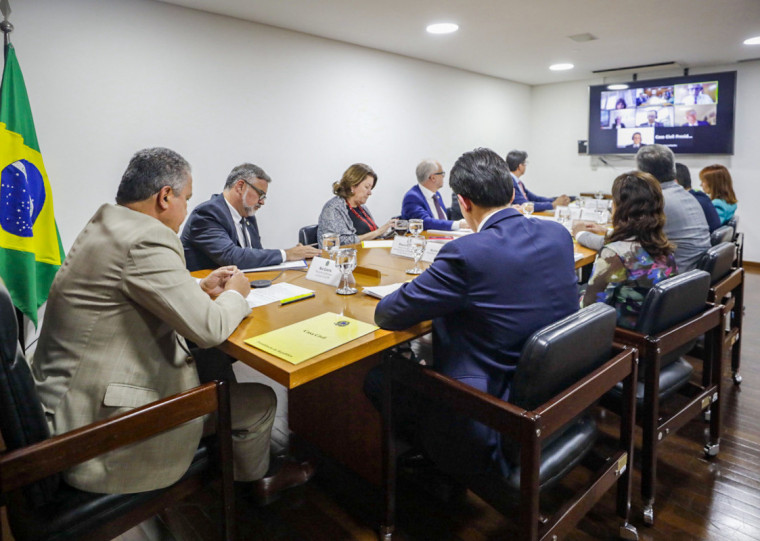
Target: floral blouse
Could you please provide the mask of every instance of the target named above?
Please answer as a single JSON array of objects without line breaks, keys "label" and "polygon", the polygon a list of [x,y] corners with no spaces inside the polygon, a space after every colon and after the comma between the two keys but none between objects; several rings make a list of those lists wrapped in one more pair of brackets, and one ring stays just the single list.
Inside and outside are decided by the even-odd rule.
[{"label": "floral blouse", "polygon": [[634,329],[645,297],[652,287],[661,281],[677,274],[676,262],[673,253],[653,259],[643,248],[639,242],[631,240],[613,242],[604,246],[594,264],[593,271],[581,303],[582,307],[597,302],[604,302],[616,308],[618,324],[622,327]]}]

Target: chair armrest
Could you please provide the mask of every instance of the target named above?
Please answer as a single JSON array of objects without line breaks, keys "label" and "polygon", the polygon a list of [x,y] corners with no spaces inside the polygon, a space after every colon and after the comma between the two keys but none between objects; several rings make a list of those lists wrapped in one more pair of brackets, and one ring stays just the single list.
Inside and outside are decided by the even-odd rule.
[{"label": "chair armrest", "polygon": [[742,268],[735,268],[725,277],[716,283],[712,285],[710,293],[715,296],[711,301],[718,303],[738,286],[742,283],[743,279],[744,271]]},{"label": "chair armrest", "polygon": [[503,433],[518,438],[521,430],[521,426],[530,417],[530,412],[503,401],[487,393],[478,390],[473,387],[443,375],[430,368],[400,359],[391,359],[391,371],[393,379],[416,390],[427,397],[444,403],[453,409],[485,424]]},{"label": "chair armrest", "polygon": [[211,382],[108,419],[102,420],[23,448],[8,452],[0,457],[0,493],[5,493],[62,471],[107,452],[148,438],[194,419],[219,410],[219,422],[229,424],[229,417],[223,413],[229,411],[229,407],[220,406],[221,401],[229,401],[228,386],[225,382]]},{"label": "chair armrest", "polygon": [[617,384],[632,375],[631,382],[636,381],[638,361],[638,350],[624,345],[622,349],[616,347],[617,355],[569,388],[537,408],[533,412],[540,420],[540,426],[542,430],[542,437],[548,436],[586,410]]},{"label": "chair armrest", "polygon": [[642,355],[652,347],[660,348],[660,354],[665,355],[690,340],[698,337],[718,325],[722,316],[722,311],[719,305],[715,305],[707,303],[704,311],[685,321],[681,322],[670,328],[654,336],[648,336],[630,330],[617,327],[615,331],[615,341],[636,347],[642,351]]}]

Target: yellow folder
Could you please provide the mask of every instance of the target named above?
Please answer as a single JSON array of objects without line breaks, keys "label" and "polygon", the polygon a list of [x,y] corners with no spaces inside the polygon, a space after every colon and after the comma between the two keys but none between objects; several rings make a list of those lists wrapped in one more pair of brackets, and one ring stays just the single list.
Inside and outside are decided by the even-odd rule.
[{"label": "yellow folder", "polygon": [[276,356],[293,364],[297,364],[376,330],[376,326],[330,312],[272,331],[246,339],[245,343],[259,349]]}]

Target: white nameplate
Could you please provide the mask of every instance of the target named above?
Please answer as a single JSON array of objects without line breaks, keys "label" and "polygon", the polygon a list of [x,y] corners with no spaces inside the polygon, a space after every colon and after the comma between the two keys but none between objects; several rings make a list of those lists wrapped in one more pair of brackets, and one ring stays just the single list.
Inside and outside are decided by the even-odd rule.
[{"label": "white nameplate", "polygon": [[436,242],[428,241],[426,245],[425,250],[423,254],[422,261],[432,263],[435,258],[440,250],[445,244],[441,242]]},{"label": "white nameplate", "polygon": [[395,236],[391,249],[390,254],[413,259],[413,253],[411,245],[411,237],[401,236]]},{"label": "white nameplate", "polygon": [[334,260],[320,257],[314,257],[309,268],[306,275],[306,279],[328,285],[335,286],[339,284],[341,277],[341,273]]}]

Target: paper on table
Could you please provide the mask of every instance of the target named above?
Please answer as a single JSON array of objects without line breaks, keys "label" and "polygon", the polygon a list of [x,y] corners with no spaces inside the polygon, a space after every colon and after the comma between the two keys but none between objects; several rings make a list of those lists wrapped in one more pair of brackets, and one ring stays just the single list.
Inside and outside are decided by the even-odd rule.
[{"label": "paper on table", "polygon": [[378,286],[364,287],[363,292],[368,295],[381,299],[399,289],[405,282],[395,283],[386,285]]},{"label": "paper on table", "polygon": [[252,289],[246,299],[250,307],[254,308],[300,295],[312,293],[314,291],[302,287],[287,283],[278,283],[266,288],[262,288]]},{"label": "paper on table", "polygon": [[426,230],[429,236],[430,235],[451,236],[456,237],[460,237],[472,233],[473,231],[469,229],[451,230],[452,231],[438,230],[432,229],[430,230]]},{"label": "paper on table", "polygon": [[575,252],[574,255],[574,261],[577,261],[585,257],[585,255],[581,253]]},{"label": "paper on table", "polygon": [[257,336],[246,339],[244,343],[267,352],[293,364],[297,364],[376,330],[376,326],[334,313],[328,312],[300,322]]},{"label": "paper on table", "polygon": [[367,248],[389,248],[393,246],[393,240],[392,239],[388,240],[371,240],[362,242],[362,247]]},{"label": "paper on table", "polygon": [[254,268],[246,269],[242,269],[242,271],[247,273],[256,272],[274,271],[286,269],[302,269],[307,268],[306,260],[298,260],[296,261],[287,261],[282,263],[282,264],[263,267]]}]

